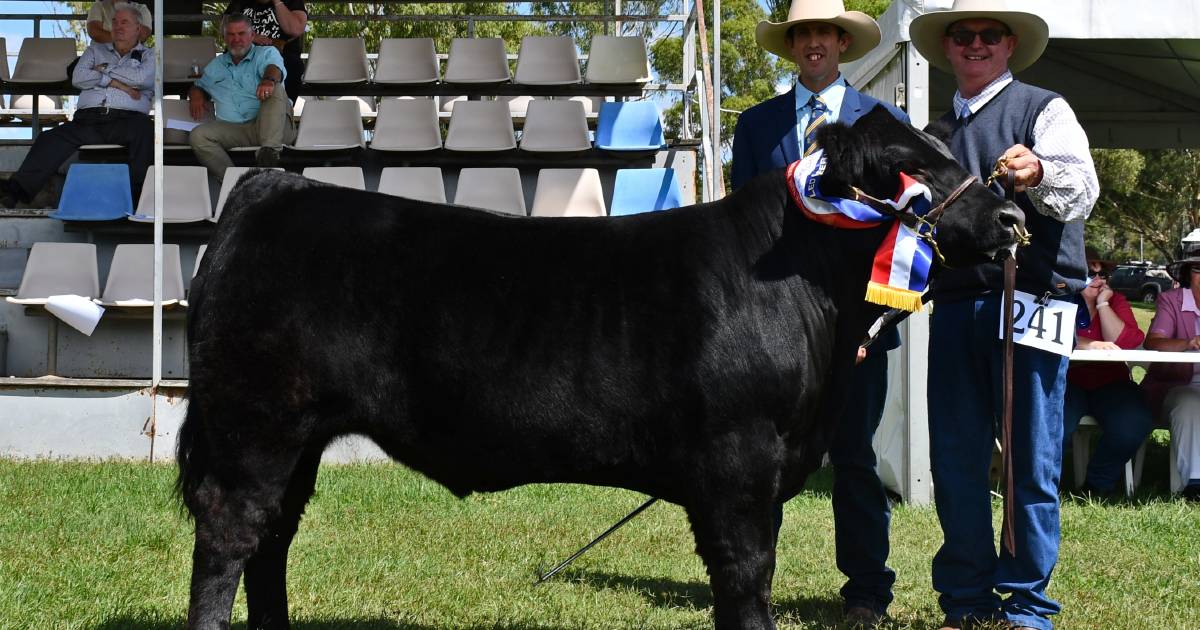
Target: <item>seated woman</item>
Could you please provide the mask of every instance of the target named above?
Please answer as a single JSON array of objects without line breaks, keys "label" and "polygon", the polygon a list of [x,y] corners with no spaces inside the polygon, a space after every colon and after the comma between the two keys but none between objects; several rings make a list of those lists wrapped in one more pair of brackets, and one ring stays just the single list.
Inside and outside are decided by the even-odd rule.
[{"label": "seated woman", "polygon": [[[1085,415],[1093,416],[1104,431],[1089,463],[1083,492],[1099,496],[1114,495],[1124,463],[1132,458],[1152,429],[1152,417],[1139,387],[1131,380],[1128,366],[1119,362],[1072,361],[1069,365],[1064,403],[1064,453],[1068,450],[1071,438],[1081,418]],[[1076,330],[1077,349],[1133,349],[1143,342],[1144,336],[1127,301],[1107,285],[1108,270],[1090,246],[1086,251],[1090,282],[1079,295],[1090,316],[1089,325]]]},{"label": "seated woman", "polygon": [[[1179,477],[1185,484],[1183,495],[1190,500],[1200,501],[1200,363],[1169,364],[1156,363],[1151,366],[1143,383],[1153,405],[1161,401],[1162,410],[1169,420]],[[1157,310],[1144,345],[1146,349],[1159,351],[1184,352],[1200,350],[1200,307],[1200,257],[1192,257],[1171,264],[1168,270],[1182,287],[1161,293],[1157,303]]]}]

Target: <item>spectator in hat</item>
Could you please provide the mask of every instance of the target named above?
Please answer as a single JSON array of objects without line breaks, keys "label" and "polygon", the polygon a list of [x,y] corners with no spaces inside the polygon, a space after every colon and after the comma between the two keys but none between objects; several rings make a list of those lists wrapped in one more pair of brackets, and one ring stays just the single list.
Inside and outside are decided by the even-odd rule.
[{"label": "spectator in hat", "polygon": [[[1067,357],[1018,343],[1013,352],[1012,426],[1013,550],[994,548],[989,470],[1001,410],[1004,345],[1000,339],[1003,265],[994,262],[967,268],[944,270],[931,288],[936,304],[930,321],[928,385],[930,451],[936,506],[944,540],[933,561],[932,580],[945,616],[943,629],[999,622],[1015,629],[1049,630],[1060,607],[1046,592],[1059,552],[1059,499]],[[1012,75],[1033,65],[1048,44],[1049,25],[1034,13],[1009,10],[1006,0],[956,0],[951,10],[925,13],[911,21],[909,33],[914,46],[932,65],[952,74],[958,87],[946,114],[935,126],[946,134],[951,154],[972,174],[986,181],[1000,157],[1005,159],[999,175],[1014,174],[1015,203],[1023,210],[1032,240],[1016,252],[1016,288],[1033,296],[1070,300],[1087,286],[1083,228],[1100,190],[1086,136],[1069,105],[1057,94],[1016,80]],[[991,187],[997,195],[1005,195],[1002,176]]]},{"label": "spectator in hat", "polygon": [[[1103,432],[1089,463],[1082,491],[1091,496],[1108,497],[1117,494],[1117,483],[1125,463],[1131,459],[1153,428],[1152,418],[1140,388],[1131,380],[1128,366],[1122,362],[1070,361],[1064,403],[1063,450],[1067,450],[1080,419],[1087,414],[1095,418]],[[1076,330],[1076,348],[1088,350],[1135,349],[1143,342],[1144,336],[1126,299],[1108,286],[1107,281],[1111,268],[1092,247],[1085,249],[1090,280],[1079,296],[1080,307],[1086,310],[1087,316]]]},{"label": "spectator in hat", "polygon": [[[796,64],[798,79],[790,91],[748,109],[739,116],[734,136],[731,175],[734,190],[759,174],[782,168],[817,149],[814,135],[823,123],[836,122],[851,124],[880,104],[906,123],[909,116],[893,106],[879,101],[850,87],[839,71],[839,63],[862,57],[880,43],[880,28],[867,14],[845,10],[842,0],[793,0],[786,22],[759,22],[755,38],[762,48]],[[884,487],[877,474],[873,438],[882,416],[887,390],[887,351],[900,345],[899,335],[893,328],[867,351],[860,349],[855,392],[842,415],[829,452],[834,471],[833,501],[836,564],[847,580],[841,589],[845,619],[853,627],[873,627],[882,619],[893,597],[894,571],[888,567],[890,507]],[[776,520],[782,523],[782,506]]]},{"label": "spectator in hat", "polygon": [[[1171,446],[1174,450],[1179,477],[1184,483],[1183,496],[1192,501],[1200,501],[1200,363],[1182,363],[1176,364],[1152,363],[1143,382],[1153,407],[1161,406],[1162,413],[1169,421],[1171,433]],[[1200,281],[1200,257],[1191,257],[1169,265],[1169,271],[1181,287],[1164,292],[1159,297],[1144,347],[1150,350],[1170,352],[1200,352]]]}]

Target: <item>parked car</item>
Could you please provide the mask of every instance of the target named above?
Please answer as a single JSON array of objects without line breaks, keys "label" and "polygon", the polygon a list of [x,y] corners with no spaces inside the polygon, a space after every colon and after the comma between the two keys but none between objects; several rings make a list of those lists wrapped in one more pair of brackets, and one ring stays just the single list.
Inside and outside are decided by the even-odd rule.
[{"label": "parked car", "polygon": [[1139,300],[1145,302],[1154,302],[1162,292],[1175,287],[1175,282],[1169,275],[1164,266],[1142,263],[1118,265],[1110,275],[1108,282],[1110,287],[1130,300]]}]

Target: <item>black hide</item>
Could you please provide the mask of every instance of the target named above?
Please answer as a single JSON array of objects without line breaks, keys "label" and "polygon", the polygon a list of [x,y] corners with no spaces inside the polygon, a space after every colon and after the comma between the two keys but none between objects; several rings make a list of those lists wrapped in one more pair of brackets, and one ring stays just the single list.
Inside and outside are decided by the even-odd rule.
[{"label": "black hide", "polygon": [[[227,628],[238,578],[244,571],[251,628],[287,628],[286,552],[314,483],[320,453],[333,437],[352,433],[369,436],[390,455],[461,495],[541,482],[573,482],[629,488],[684,506],[712,581],[717,628],[772,629],[768,605],[774,561],[773,506],[797,493],[827,447],[859,342],[878,309],[862,302],[873,254],[887,229],[839,230],[807,221],[789,199],[783,171],[763,175],[720,202],[619,218],[520,218],[327,186],[285,173],[262,171],[246,175],[235,189],[191,289],[189,409],[179,437],[179,490],[196,523],[189,628]],[[967,176],[938,145],[879,109],[851,128],[830,125],[822,138],[830,157],[827,191],[856,184],[878,197],[891,197],[901,168],[928,181],[938,200]],[[938,239],[964,263],[1012,243],[1000,200],[978,186],[945,215]]]}]

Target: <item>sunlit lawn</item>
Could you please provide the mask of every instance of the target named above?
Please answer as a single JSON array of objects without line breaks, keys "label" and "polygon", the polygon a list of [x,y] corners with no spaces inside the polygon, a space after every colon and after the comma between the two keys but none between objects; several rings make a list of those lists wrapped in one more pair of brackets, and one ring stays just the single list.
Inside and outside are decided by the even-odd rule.
[{"label": "sunlit lawn", "polygon": [[[643,501],[644,497],[624,491],[580,486],[537,486],[461,500],[399,465],[323,467],[317,493],[292,551],[289,578],[292,616],[297,628],[446,629],[707,628],[711,623],[711,596],[682,511],[672,505],[656,505],[547,584],[533,587],[533,578]],[[87,628],[152,630],[181,627],[185,613],[192,532],[170,493],[174,470],[171,466],[123,463],[0,463],[0,628]],[[1200,508],[1161,497],[1164,453],[1156,446],[1147,467],[1146,495],[1134,502],[1105,505],[1068,500],[1063,509],[1063,555],[1051,592],[1064,603],[1061,628],[1192,628],[1200,618]],[[776,613],[781,629],[836,627],[841,577],[834,566],[827,475],[821,474],[808,491],[788,504],[775,583]],[[892,564],[900,573],[892,611],[897,628],[933,628],[940,618],[930,586],[929,561],[941,538],[933,509],[899,506],[894,515]],[[244,621],[244,601],[239,597],[234,619]]]}]

